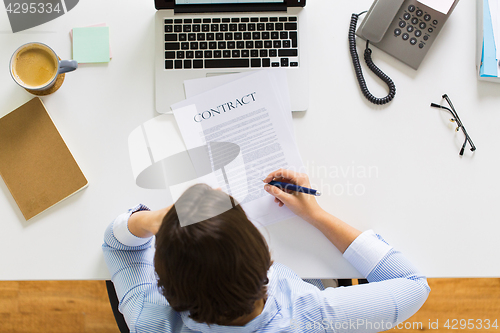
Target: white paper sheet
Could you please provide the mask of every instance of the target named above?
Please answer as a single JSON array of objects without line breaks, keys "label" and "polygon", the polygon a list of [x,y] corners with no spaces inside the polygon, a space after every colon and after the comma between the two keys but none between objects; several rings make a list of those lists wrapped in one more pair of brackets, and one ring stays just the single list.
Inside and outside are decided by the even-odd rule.
[{"label": "white paper sheet", "polygon": [[283,101],[283,93],[277,89],[283,82],[283,76],[276,77],[271,71],[260,71],[242,77],[229,83],[199,94],[172,106],[176,120],[187,148],[189,149],[212,142],[231,142],[240,145],[246,179],[243,185],[241,179],[229,183],[228,192],[237,187],[237,192],[241,191],[242,186],[246,186],[248,194],[240,203],[252,222],[259,226],[276,222],[290,217],[294,214],[285,207],[278,207],[273,198],[263,190],[262,176],[280,168],[302,168],[302,162],[291,129],[291,110],[289,101]]},{"label": "white paper sheet", "polygon": [[446,15],[448,13],[452,6],[454,2],[454,0],[419,0],[417,1],[421,3],[442,13]]},{"label": "white paper sheet", "polygon": [[[209,77],[188,80],[184,81],[185,94],[187,99],[208,91],[212,89],[234,81],[255,73],[255,71],[211,76]],[[278,100],[283,103],[284,116],[287,121],[287,125],[295,142],[295,136],[293,126],[293,119],[291,113],[287,111],[291,109],[290,95],[288,85],[287,74],[285,69],[274,69],[272,70],[267,70],[270,77],[273,82],[273,87],[279,95]]]}]

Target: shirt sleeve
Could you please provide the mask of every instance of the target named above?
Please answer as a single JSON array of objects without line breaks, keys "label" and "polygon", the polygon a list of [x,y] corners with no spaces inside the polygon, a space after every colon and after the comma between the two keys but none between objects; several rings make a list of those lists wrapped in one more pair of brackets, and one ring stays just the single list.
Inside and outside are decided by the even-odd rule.
[{"label": "shirt sleeve", "polygon": [[322,303],[323,319],[330,324],[326,326],[337,332],[377,332],[390,329],[412,316],[424,303],[428,296],[430,289],[424,276],[399,252],[386,243],[382,237],[370,230],[361,234],[348,248],[344,253],[344,257],[361,273],[367,278],[370,283],[348,287],[334,288],[328,288],[320,292],[320,301]]},{"label": "shirt sleeve", "polygon": [[366,277],[392,248],[391,246],[386,243],[373,232],[373,230],[369,230],[364,232],[356,238],[346,250],[342,256],[349,261],[362,275]]},{"label": "shirt sleeve", "polygon": [[108,227],[105,232],[104,238],[103,251],[105,260],[113,281],[117,295],[120,302],[119,309],[123,314],[129,328],[131,332],[136,332],[135,328],[144,306],[145,300],[149,291],[153,288],[155,288],[157,283],[153,260],[154,256],[153,237],[145,239],[139,238],[130,233],[127,226],[129,217],[136,211],[145,210],[149,210],[145,205],[138,205],[127,212],[117,217]]},{"label": "shirt sleeve", "polygon": [[151,238],[142,238],[138,237],[131,233],[128,227],[128,220],[132,214],[138,211],[147,210],[149,211],[149,208],[141,204],[139,204],[133,208],[128,210],[128,212],[122,214],[117,217],[113,223],[113,227],[112,230],[115,237],[121,244],[132,247],[139,246],[146,244]]}]

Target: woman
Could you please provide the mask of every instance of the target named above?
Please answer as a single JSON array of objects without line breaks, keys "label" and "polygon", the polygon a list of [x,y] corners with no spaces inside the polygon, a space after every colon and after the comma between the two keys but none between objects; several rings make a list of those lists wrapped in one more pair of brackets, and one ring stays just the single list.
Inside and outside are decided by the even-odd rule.
[{"label": "woman", "polygon": [[[372,231],[361,232],[323,210],[312,196],[300,193],[288,193],[267,184],[264,189],[273,196],[280,207],[285,205],[296,214],[318,229],[342,252],[344,257],[371,283],[352,287],[320,289],[300,279],[292,270],[281,264],[272,262],[266,242],[260,233],[248,219],[240,206],[228,195],[204,185],[196,185],[186,191],[174,205],[157,211],[150,211],[142,204],[119,216],[107,229],[103,250],[120,302],[120,310],[124,315],[131,332],[375,332],[389,329],[413,315],[424,303],[430,290],[424,276],[402,255]],[[308,176],[280,168],[268,175],[264,182],[268,183],[273,179],[310,187]],[[180,216],[184,221],[181,227]]]}]

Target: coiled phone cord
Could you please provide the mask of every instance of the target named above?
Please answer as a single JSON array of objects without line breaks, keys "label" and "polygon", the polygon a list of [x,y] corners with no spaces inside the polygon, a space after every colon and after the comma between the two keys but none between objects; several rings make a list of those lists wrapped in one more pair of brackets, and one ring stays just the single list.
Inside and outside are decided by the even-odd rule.
[{"label": "coiled phone cord", "polygon": [[351,19],[348,38],[351,57],[358,82],[361,90],[363,94],[370,102],[378,105],[382,105],[390,102],[395,97],[396,90],[394,82],[373,63],[371,56],[372,51],[369,47],[369,41],[367,40],[364,56],[365,61],[369,69],[379,77],[382,81],[386,83],[389,89],[389,92],[387,96],[382,98],[378,98],[371,94],[367,87],[362,71],[356,47],[355,36],[355,32],[357,25],[358,17],[366,12],[364,12],[359,14],[352,14]]}]

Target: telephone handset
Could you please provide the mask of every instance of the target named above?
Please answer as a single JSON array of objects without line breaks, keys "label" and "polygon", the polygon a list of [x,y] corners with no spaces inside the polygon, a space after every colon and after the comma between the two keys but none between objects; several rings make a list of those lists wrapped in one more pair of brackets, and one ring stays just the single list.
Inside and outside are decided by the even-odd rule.
[{"label": "telephone handset", "polygon": [[393,20],[393,19],[398,13],[404,0],[377,0],[372,4],[358,30],[357,35],[367,40],[368,40],[372,43],[377,43],[381,41]]},{"label": "telephone handset", "polygon": [[[371,62],[371,50],[368,45],[371,44],[401,61],[416,70],[419,66],[449,16],[457,4],[459,0],[375,0],[356,32],[357,19],[360,14],[353,14],[349,34],[349,39],[352,58],[359,84],[365,96],[372,102],[376,104],[384,104],[390,102],[396,93],[393,81]],[[355,35],[367,41],[365,53],[365,60],[369,68],[377,74],[389,87],[389,94],[384,98],[377,98],[370,94],[363,79],[355,44]]]}]

